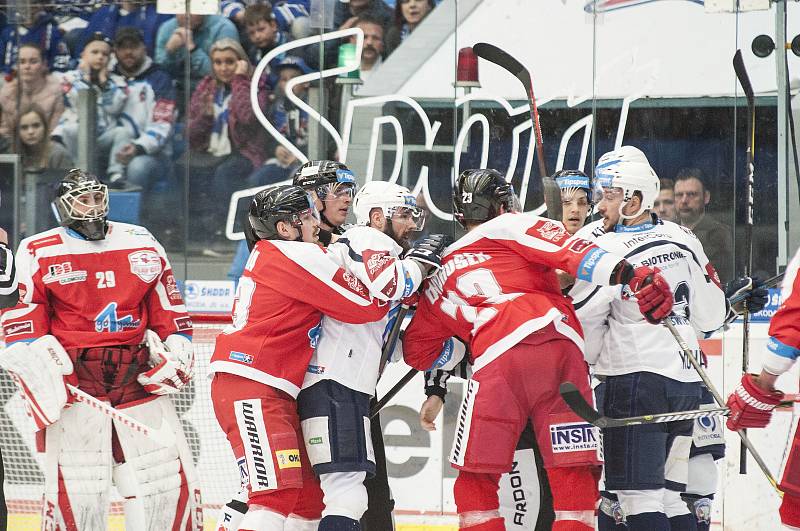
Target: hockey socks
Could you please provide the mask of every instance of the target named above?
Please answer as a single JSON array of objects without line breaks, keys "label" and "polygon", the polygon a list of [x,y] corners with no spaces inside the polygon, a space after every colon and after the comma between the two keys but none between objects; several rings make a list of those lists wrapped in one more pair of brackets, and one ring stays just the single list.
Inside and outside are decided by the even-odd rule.
[{"label": "hockey socks", "polygon": [[320,531],[361,531],[361,527],[359,521],[342,516],[335,515],[333,516],[325,516],[320,522],[318,529]]},{"label": "hockey socks", "polygon": [[697,520],[693,514],[685,514],[683,515],[676,516],[668,518],[671,531],[697,531]]}]

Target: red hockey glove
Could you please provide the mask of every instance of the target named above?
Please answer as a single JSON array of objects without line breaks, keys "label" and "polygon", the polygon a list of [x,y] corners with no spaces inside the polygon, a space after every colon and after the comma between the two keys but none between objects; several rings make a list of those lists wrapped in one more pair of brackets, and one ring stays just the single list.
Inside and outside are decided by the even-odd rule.
[{"label": "red hockey glove", "polygon": [[728,398],[727,405],[730,409],[730,414],[726,424],[729,429],[735,431],[745,428],[759,428],[766,427],[770,420],[774,408],[780,403],[784,396],[783,392],[775,390],[767,391],[758,386],[754,380],[754,375],[746,374],[742,377],[741,383]]},{"label": "red hockey glove", "polygon": [[653,324],[657,324],[671,313],[673,305],[673,295],[667,282],[659,273],[658,268],[652,269],[648,267],[639,267],[634,270],[633,278],[627,283],[636,296],[640,311],[647,321]]}]

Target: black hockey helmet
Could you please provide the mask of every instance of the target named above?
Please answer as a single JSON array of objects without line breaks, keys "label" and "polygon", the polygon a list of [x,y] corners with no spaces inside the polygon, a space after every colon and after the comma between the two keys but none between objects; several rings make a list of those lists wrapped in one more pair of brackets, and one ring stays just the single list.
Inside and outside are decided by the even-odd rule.
[{"label": "black hockey helmet", "polygon": [[454,218],[464,227],[467,221],[480,223],[493,218],[500,214],[500,207],[504,206],[507,211],[520,211],[519,202],[513,188],[497,170],[491,169],[470,169],[462,172],[457,179],[453,195]]},{"label": "black hockey helmet", "polygon": [[[335,183],[350,183],[355,187],[355,178],[352,172],[345,164],[331,160],[316,160],[305,163],[298,169],[293,177],[293,185],[298,186],[310,191]],[[320,195],[320,199],[324,199],[324,195]]]},{"label": "black hockey helmet", "polygon": [[255,195],[251,204],[248,217],[253,236],[259,240],[270,239],[282,239],[277,230],[276,225],[278,221],[284,221],[298,228],[302,225],[301,215],[308,212],[317,218],[318,214],[308,193],[302,187],[290,185],[280,185],[263,190]]},{"label": "black hockey helmet", "polygon": [[56,189],[52,204],[59,222],[63,226],[73,230],[89,241],[104,240],[108,227],[107,218],[109,206],[109,202],[107,186],[100,181],[96,176],[80,169],[71,169],[60,182]]}]

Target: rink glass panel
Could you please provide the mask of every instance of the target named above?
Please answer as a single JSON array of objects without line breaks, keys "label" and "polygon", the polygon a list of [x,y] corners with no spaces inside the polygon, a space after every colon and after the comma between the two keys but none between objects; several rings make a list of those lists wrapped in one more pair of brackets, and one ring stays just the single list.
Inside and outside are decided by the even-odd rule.
[{"label": "rink glass panel", "polygon": [[[358,84],[331,73],[341,58],[330,39],[320,61],[319,44],[296,46],[287,53],[301,56],[318,75],[309,77],[305,100],[314,112],[309,115],[292,102],[284,109],[306,129],[291,139],[300,159],[339,158],[354,170],[361,185],[368,179],[392,179],[422,194],[429,209],[425,232],[462,233],[453,221],[450,191],[455,173],[484,164],[509,176],[528,211],[541,210],[543,199],[538,160],[533,156],[526,96],[517,80],[494,65],[479,62],[479,87],[454,86],[460,49],[481,41],[498,45],[518,57],[531,70],[540,113],[547,170],[580,169],[590,175],[599,156],[621,143],[642,148],[659,177],[673,179],[682,167],[700,167],[711,195],[706,214],[729,227],[732,244],[723,267],[741,275],[749,251],[744,244],[747,106],[730,64],[734,51],[741,47],[757,93],[753,246],[753,272],[764,278],[774,275],[798,245],[796,218],[784,225],[785,214],[800,211],[790,154],[779,167],[775,53],[761,60],[749,50],[753,37],[763,32],[775,38],[775,11],[716,15],[694,2],[654,2],[609,10],[611,3],[542,1],[535,4],[520,0],[443,0],[366,84]],[[144,192],[113,192],[111,218],[146,225],[164,245],[180,280],[226,281],[237,248],[250,195],[243,193],[253,169],[244,164],[224,178],[235,184],[221,185],[207,175],[209,162],[189,150],[186,114],[192,93],[178,91],[180,113],[171,144],[172,153]],[[446,462],[462,383],[454,382],[437,435],[421,431],[415,412],[422,398],[421,382],[413,381],[400,403],[389,407],[383,418],[390,474],[400,510],[452,514],[452,471]],[[22,172],[15,182],[12,166],[1,161],[2,225],[15,241],[56,224],[45,198],[58,176],[57,171],[38,175]],[[42,476],[22,449],[19,458],[6,451],[7,488],[19,484],[39,484]],[[325,23],[334,2],[319,2],[321,23],[308,34],[325,40],[324,34],[337,29]],[[800,31],[798,5],[790,4],[788,41]],[[266,158],[274,157],[278,139],[265,133]],[[790,54],[789,71],[796,80],[800,65]],[[736,378],[734,370],[719,384],[730,389]],[[210,503],[224,502],[224,492],[206,496]],[[385,379],[399,378],[403,370],[394,370]],[[274,114],[260,109],[268,121]],[[331,128],[320,125],[323,117]]]}]

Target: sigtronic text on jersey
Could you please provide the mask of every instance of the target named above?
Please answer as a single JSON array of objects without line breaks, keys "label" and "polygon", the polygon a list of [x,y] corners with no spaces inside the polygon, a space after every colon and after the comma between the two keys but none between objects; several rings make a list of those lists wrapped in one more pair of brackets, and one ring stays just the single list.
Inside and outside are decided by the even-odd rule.
[{"label": "sigtronic text on jersey", "polygon": [[438,272],[434,276],[430,278],[429,286],[426,290],[425,295],[432,304],[442,295],[445,283],[450,275],[459,270],[488,261],[492,258],[489,254],[481,252],[475,253],[467,252],[448,256],[446,261]]}]

